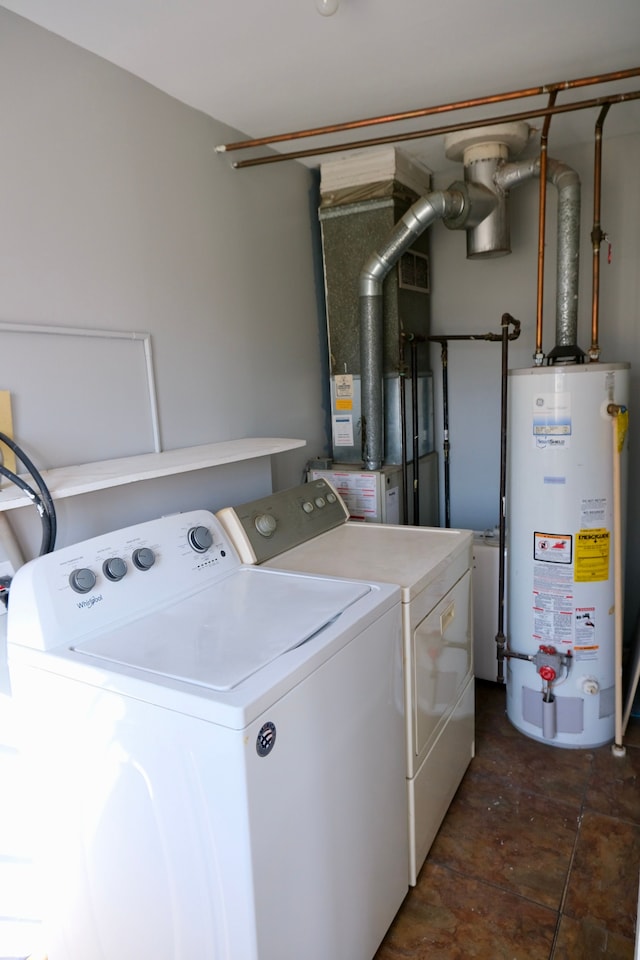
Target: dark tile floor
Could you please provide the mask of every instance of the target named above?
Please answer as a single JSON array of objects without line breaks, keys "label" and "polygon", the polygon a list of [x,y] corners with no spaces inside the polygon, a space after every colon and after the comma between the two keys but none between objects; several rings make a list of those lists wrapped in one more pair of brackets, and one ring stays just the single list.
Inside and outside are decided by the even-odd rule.
[{"label": "dark tile floor", "polygon": [[597,960],[633,960],[640,856],[640,722],[632,719],[625,738],[626,756],[616,759],[608,746],[592,750],[570,750],[548,746],[523,736],[511,726],[505,715],[506,690],[500,685],[476,680],[476,753],[436,838],[415,887],[408,894],[374,960]]}]

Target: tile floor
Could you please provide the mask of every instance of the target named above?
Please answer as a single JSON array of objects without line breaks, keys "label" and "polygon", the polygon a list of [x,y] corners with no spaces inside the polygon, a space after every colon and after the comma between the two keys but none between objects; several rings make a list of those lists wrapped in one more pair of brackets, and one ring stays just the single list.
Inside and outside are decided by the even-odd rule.
[{"label": "tile floor", "polygon": [[476,754],[446,816],[415,887],[408,894],[374,960],[597,960],[633,960],[640,857],[640,721],[632,719],[625,738],[626,756],[616,759],[608,746],[592,750],[569,750],[543,745],[518,733],[505,717],[505,689],[500,685],[476,680]]}]

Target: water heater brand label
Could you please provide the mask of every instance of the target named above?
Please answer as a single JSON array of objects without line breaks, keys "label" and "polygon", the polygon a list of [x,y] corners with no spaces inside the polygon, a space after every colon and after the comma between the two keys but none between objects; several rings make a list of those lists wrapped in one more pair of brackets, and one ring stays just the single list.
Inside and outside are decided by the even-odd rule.
[{"label": "water heater brand label", "polygon": [[532,430],[535,448],[565,448],[569,446],[572,431],[571,410],[571,395],[565,392],[560,393],[546,393],[536,394],[533,399],[533,421]]},{"label": "water heater brand label", "polygon": [[609,577],[610,533],[607,529],[580,530],[576,535],[575,582],[585,582],[606,581]]}]

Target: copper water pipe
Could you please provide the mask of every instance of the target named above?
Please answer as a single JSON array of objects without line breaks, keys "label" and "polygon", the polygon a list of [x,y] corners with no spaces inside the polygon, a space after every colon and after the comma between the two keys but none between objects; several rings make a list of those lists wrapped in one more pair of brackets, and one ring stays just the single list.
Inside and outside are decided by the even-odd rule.
[{"label": "copper water pipe", "polygon": [[402,142],[503,123],[532,119],[597,107],[639,99],[640,91],[596,98],[552,107],[544,107],[522,112],[443,126],[414,132],[379,137],[284,153],[273,153],[262,157],[232,162],[232,168],[237,169],[306,158],[362,148]]},{"label": "copper water pipe", "polygon": [[640,66],[626,70],[565,81],[498,94],[387,115],[383,115],[352,121],[229,143],[216,147],[216,152],[227,152],[339,132],[455,111],[459,109],[466,109],[535,96],[597,84],[625,79],[640,75]]},{"label": "copper water pipe", "polygon": [[589,355],[591,362],[598,362],[600,353],[599,338],[599,298],[600,276],[600,249],[601,241],[607,237],[602,231],[600,221],[601,200],[602,148],[602,133],[604,121],[611,104],[606,104],[602,109],[598,117],[595,127],[594,189],[594,217],[593,228],[591,236],[593,253],[592,286],[592,323],[591,344]]},{"label": "copper water pipe", "polygon": [[[535,365],[541,365],[545,357],[542,350],[543,334],[543,303],[544,281],[544,256],[546,213],[546,186],[548,151],[548,133],[552,115],[546,114],[541,135],[540,150],[539,205],[538,259],[537,280],[536,344],[534,358]],[[553,91],[549,96],[548,107],[553,108],[558,91]]]}]

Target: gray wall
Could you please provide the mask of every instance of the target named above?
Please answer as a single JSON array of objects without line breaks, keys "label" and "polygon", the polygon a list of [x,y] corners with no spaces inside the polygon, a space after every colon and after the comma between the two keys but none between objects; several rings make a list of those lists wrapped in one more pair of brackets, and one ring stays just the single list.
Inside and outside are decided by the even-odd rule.
[{"label": "gray wall", "polygon": [[[308,215],[315,193],[312,175],[298,163],[239,173],[212,149],[218,143],[238,138],[237,132],[176,101],[129,74],[0,8],[0,88],[2,92],[2,149],[0,155],[0,321],[151,333],[162,446],[168,449],[248,436],[296,437],[306,440],[307,447],[272,458],[274,487],[298,484],[306,459],[326,453],[322,306],[315,276],[315,220]],[[41,469],[151,451],[141,355],[107,341],[68,341],[60,352],[60,338],[0,333],[0,389],[12,389],[15,437]],[[135,490],[132,486],[61,503],[60,545],[129,522],[192,505],[216,507],[267,493],[271,487],[270,462],[254,461],[231,469],[209,471]],[[28,553],[38,543],[38,521],[27,508],[11,515]]]},{"label": "gray wall", "polygon": [[[609,139],[604,124],[601,223],[612,242],[612,261],[608,264],[606,244],[600,254],[600,341],[602,362],[631,362],[626,615],[627,633],[634,627],[638,609],[640,503],[635,495],[640,479],[639,427],[636,409],[640,392],[640,223],[637,216],[640,209],[640,135]],[[510,345],[510,368],[530,367],[535,347],[539,180],[533,180],[511,191],[512,255],[493,260],[466,261],[464,233],[450,232],[440,224],[434,225],[432,239],[433,288],[432,331],[438,333],[499,331],[502,313],[509,312],[523,324],[521,338]],[[452,525],[482,530],[498,523],[500,364],[500,344],[477,342],[450,345],[449,360]],[[592,143],[554,150],[552,124],[548,154],[571,165],[581,177],[582,211],[578,343],[586,352],[591,342],[593,181],[594,147]],[[550,350],[555,342],[555,222],[556,200],[554,187],[549,187],[547,198],[547,224],[545,250],[544,351]],[[438,399],[441,391],[439,348],[431,353]],[[437,178],[436,186],[444,188],[461,175],[460,166]],[[438,450],[442,444],[441,409],[437,410]]]},{"label": "gray wall", "polygon": [[[163,447],[172,448],[243,436],[288,436],[306,439],[307,448],[273,458],[275,489],[299,482],[306,458],[327,452],[326,359],[314,180],[305,167],[290,163],[235,172],[212,148],[238,133],[164,95],[143,82],[0,8],[0,88],[3,92],[3,147],[0,153],[0,320],[152,333]],[[139,390],[130,374],[121,382],[118,358],[105,345],[100,364],[90,358],[76,376],[47,362],[48,351],[40,340],[14,398],[15,434],[41,466],[121,455],[152,449],[140,416],[109,418],[111,390],[123,390],[138,412]],[[432,332],[496,332],[506,310],[522,321],[524,333],[511,349],[510,366],[530,366],[535,340],[538,184],[535,180],[512,191],[512,255],[494,261],[466,261],[464,234],[432,227]],[[640,562],[636,557],[640,511],[633,495],[640,476],[634,403],[638,394],[640,277],[637,258],[640,247],[640,135],[610,141],[604,128],[602,225],[613,241],[613,262],[602,255],[601,312],[603,360],[629,360],[632,364],[627,620],[634,622]],[[477,529],[493,526],[498,520],[499,391],[500,347],[494,343],[453,344],[449,359],[453,525]],[[255,463],[78,498],[60,505],[62,543],[169,509],[221,505],[260,495],[270,485],[269,464]],[[555,151],[552,126],[548,152],[578,169],[583,183],[580,343],[586,349],[590,339],[593,144]],[[555,280],[554,195],[549,188],[545,299],[545,350],[553,344]],[[35,546],[38,523],[23,509],[17,525],[21,537]],[[0,356],[0,388],[5,388],[15,367],[5,339]],[[44,378],[55,400],[32,409],[27,401]],[[434,187],[445,187],[462,174],[459,165],[436,178]],[[433,365],[439,398],[439,349],[433,349]],[[441,449],[440,406],[435,413]]]}]

